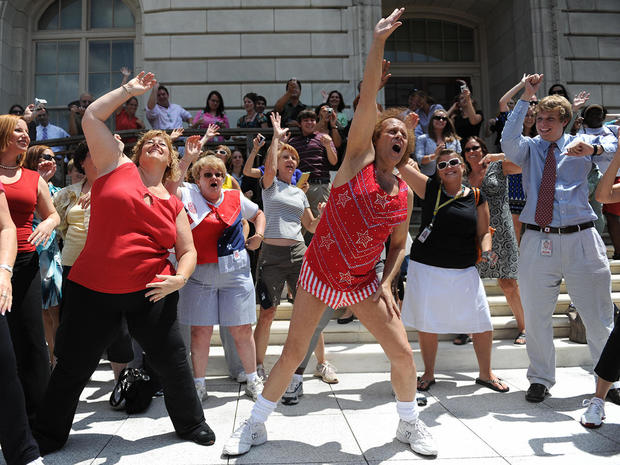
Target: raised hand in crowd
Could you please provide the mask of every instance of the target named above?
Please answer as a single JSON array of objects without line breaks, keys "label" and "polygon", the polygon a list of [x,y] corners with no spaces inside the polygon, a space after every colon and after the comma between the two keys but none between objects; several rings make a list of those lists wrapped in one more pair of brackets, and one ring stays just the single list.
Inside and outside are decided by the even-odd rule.
[{"label": "raised hand in crowd", "polygon": [[571,107],[573,111],[576,111],[582,108],[589,99],[590,97],[590,93],[585,91],[580,91],[579,93],[574,96]]},{"label": "raised hand in crowd", "polygon": [[419,121],[419,115],[415,112],[410,112],[405,118],[405,125],[406,123],[408,129],[412,131],[415,131],[415,129],[418,125]]},{"label": "raised hand in crowd", "polygon": [[204,136],[203,137],[200,141],[201,147],[205,145],[208,141],[219,135],[219,131],[218,131],[220,127],[218,124],[209,124],[206,131]]},{"label": "raised hand in crowd", "polygon": [[30,123],[35,117],[35,104],[31,104],[26,107],[24,111],[23,118],[27,123]]},{"label": "raised hand in crowd", "polygon": [[[259,168],[253,168],[255,158],[259,151],[265,144],[265,138],[262,134],[258,133],[253,140],[253,147],[244,165],[243,171],[243,175],[254,178],[260,178],[262,174]],[[246,197],[249,192],[251,193],[249,197],[250,199],[252,196],[252,191],[247,191],[246,193]]]},{"label": "raised hand in crowd", "polygon": [[124,66],[122,67],[121,67],[120,71],[123,76],[121,83],[121,85],[122,85],[128,82],[131,75],[131,70],[128,68]]},{"label": "raised hand in crowd", "polygon": [[37,165],[37,170],[45,182],[49,182],[49,181],[54,175],[56,173],[57,167],[55,160],[43,160]]},{"label": "raised hand in crowd", "polygon": [[533,74],[528,76],[525,80],[524,91],[520,99],[528,102],[537,92],[541,86],[544,75],[542,74]]},{"label": "raised hand in crowd", "polygon": [[382,62],[382,71],[381,78],[379,86],[379,90],[383,88],[387,83],[389,79],[392,75],[389,72],[390,67],[391,63],[389,60],[383,59]]},{"label": "raised hand in crowd", "polygon": [[176,128],[171,132],[170,137],[171,141],[175,141],[180,137],[182,136],[184,132],[184,128]]}]

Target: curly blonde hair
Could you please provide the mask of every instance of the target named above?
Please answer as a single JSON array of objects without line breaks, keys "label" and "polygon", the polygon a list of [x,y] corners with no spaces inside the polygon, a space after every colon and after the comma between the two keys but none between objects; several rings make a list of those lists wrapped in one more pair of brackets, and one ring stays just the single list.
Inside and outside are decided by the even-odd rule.
[{"label": "curly blonde hair", "polygon": [[569,122],[572,118],[572,109],[571,104],[565,97],[555,94],[557,95],[550,95],[545,97],[538,102],[534,111],[535,117],[537,116],[539,112],[553,112],[557,110],[561,121],[564,122]]},{"label": "curly blonde hair", "polygon": [[221,171],[225,178],[226,175],[226,168],[224,162],[218,157],[214,155],[206,155],[208,156],[201,157],[192,165],[191,172],[193,182],[197,184],[200,177],[200,173],[203,169],[208,168]]},{"label": "curly blonde hair", "polygon": [[161,137],[165,142],[169,151],[169,158],[168,165],[163,176],[162,183],[165,184],[168,180],[177,181],[180,177],[179,161],[178,154],[172,143],[170,136],[165,131],[159,130],[149,130],[140,138],[133,148],[132,153],[132,161],[138,166],[140,166],[140,159],[144,145],[148,141],[156,137]]},{"label": "curly blonde hair", "polygon": [[372,135],[372,142],[374,147],[380,135],[386,121],[390,119],[397,119],[405,124],[407,133],[407,146],[404,154],[398,164],[399,165],[406,162],[409,158],[411,153],[413,153],[415,146],[415,136],[414,131],[407,126],[406,121],[403,115],[406,109],[394,107],[395,108],[390,108],[382,112],[378,117]]}]

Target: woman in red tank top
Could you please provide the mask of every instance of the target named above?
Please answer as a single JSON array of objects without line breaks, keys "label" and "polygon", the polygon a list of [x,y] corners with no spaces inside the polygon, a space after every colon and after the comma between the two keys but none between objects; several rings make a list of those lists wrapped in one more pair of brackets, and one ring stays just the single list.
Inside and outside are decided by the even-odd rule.
[{"label": "woman in red tank top", "polygon": [[[183,341],[178,330],[176,315],[178,291],[187,281],[196,266],[196,254],[187,216],[180,201],[168,193],[163,184],[166,180],[178,178],[178,156],[171,143],[170,137],[163,131],[149,131],[138,141],[133,151],[133,162],[123,154],[124,145],[119,137],[112,135],[105,122],[119,104],[130,97],[144,94],[155,85],[154,75],[142,72],[137,77],[93,102],[85,112],[82,122],[92,161],[99,175],[91,189],[91,211],[89,231],[84,248],[71,269],[63,295],[63,315],[56,339],[57,364],[52,374],[46,395],[44,408],[39,410],[33,431],[43,454],[62,448],[68,437],[74,413],[82,390],[97,366],[102,352],[119,333],[124,317],[130,333],[142,347],[151,366],[162,382],[166,407],[178,436],[203,445],[212,445],[216,437],[205,421],[202,408],[197,397]],[[176,270],[168,260],[169,252],[174,247],[178,263]]]},{"label": "woman in red tank top", "polygon": [[[414,195],[393,173],[394,167],[405,162],[413,151],[413,131],[409,129],[398,112],[383,114],[377,119],[376,97],[382,81],[382,59],[386,39],[401,23],[397,20],[405,9],[399,9],[377,23],[364,74],[360,99],[351,125],[345,158],[336,175],[328,202],[304,259],[288,335],[281,357],[273,368],[248,420],[237,429],[224,447],[224,454],[237,455],[247,452],[251,446],[264,443],[267,439],[264,423],[287,387],[293,373],[305,355],[311,336],[327,304],[337,307],[347,305],[382,346],[391,363],[391,377],[400,421],[396,435],[398,439],[409,444],[418,454],[433,455],[437,453],[432,438],[418,417],[415,402],[415,365],[405,329],[400,319],[400,310],[392,295],[391,284],[405,255],[405,244]],[[386,259],[383,277],[379,283],[373,267],[379,260],[384,243],[391,234],[391,245]]]},{"label": "woman in red tank top", "polygon": [[[41,309],[41,279],[39,271],[39,257],[36,251],[36,246],[47,242],[54,229],[59,223],[59,218],[53,205],[47,184],[37,172],[22,168],[25,152],[30,142],[26,121],[14,115],[0,115],[0,180],[4,186],[11,216],[17,228],[18,253],[12,273],[13,295],[12,310],[7,317],[13,343],[21,382],[24,390],[27,411],[31,421],[43,399],[50,372],[49,357],[45,341]],[[35,209],[42,221],[33,231],[33,220]],[[0,273],[9,273],[8,269],[0,264]],[[0,300],[9,298],[0,294]]]}]

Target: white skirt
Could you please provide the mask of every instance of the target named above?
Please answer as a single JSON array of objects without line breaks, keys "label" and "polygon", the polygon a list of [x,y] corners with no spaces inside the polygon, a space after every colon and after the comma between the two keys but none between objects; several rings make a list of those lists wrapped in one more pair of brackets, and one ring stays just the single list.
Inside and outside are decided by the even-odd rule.
[{"label": "white skirt", "polygon": [[423,264],[410,259],[401,316],[403,324],[407,327],[416,329],[420,331],[440,334],[479,333],[492,330],[490,312],[483,284],[475,266],[464,269],[457,269],[441,268]]}]

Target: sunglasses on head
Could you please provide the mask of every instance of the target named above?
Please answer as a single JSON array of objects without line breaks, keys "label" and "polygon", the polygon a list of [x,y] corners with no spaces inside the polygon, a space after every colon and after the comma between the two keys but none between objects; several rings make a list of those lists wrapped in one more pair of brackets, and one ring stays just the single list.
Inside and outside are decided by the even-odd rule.
[{"label": "sunglasses on head", "polygon": [[439,170],[443,170],[449,166],[455,166],[460,165],[461,161],[457,158],[453,158],[447,161],[441,161],[437,163],[437,167]]},{"label": "sunglasses on head", "polygon": [[213,178],[211,177],[219,178],[223,178],[224,176],[224,174],[219,172],[214,173],[208,172],[206,172],[202,175],[206,178]]},{"label": "sunglasses on head", "polygon": [[446,121],[447,123],[448,118],[443,116],[434,116],[433,119],[439,121]]},{"label": "sunglasses on head", "polygon": [[467,147],[464,149],[465,154],[466,153],[473,151],[476,151],[481,149],[481,146],[477,145],[479,146],[475,146]]}]

